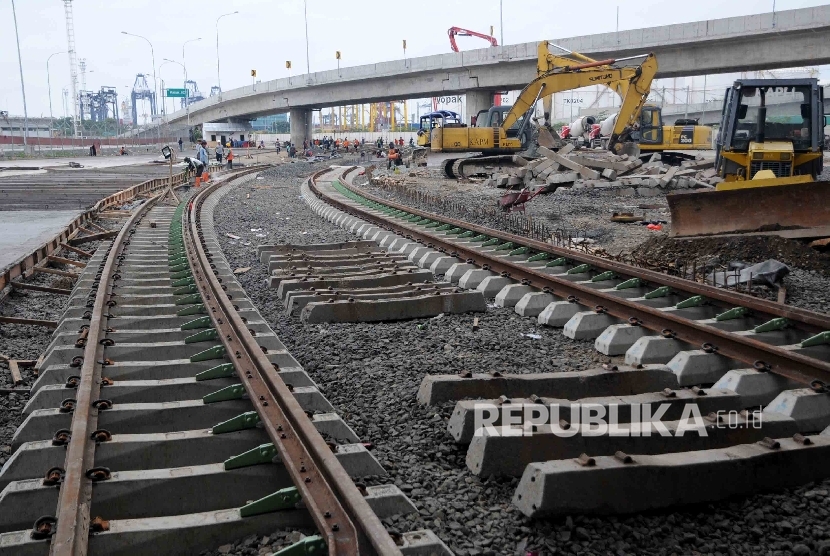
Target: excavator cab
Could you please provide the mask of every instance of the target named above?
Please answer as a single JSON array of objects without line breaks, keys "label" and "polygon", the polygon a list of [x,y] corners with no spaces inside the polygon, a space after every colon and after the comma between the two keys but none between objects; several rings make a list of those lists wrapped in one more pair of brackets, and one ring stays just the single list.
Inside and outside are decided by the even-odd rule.
[{"label": "excavator cab", "polygon": [[436,128],[445,127],[464,127],[460,114],[453,111],[445,110],[441,110],[426,114],[420,117],[420,125],[417,134],[417,145],[420,147],[430,147],[431,143],[432,130]]},{"label": "excavator cab", "polygon": [[640,117],[640,122],[639,145],[661,145],[664,139],[663,124],[661,109],[656,106],[645,105],[642,109]]}]

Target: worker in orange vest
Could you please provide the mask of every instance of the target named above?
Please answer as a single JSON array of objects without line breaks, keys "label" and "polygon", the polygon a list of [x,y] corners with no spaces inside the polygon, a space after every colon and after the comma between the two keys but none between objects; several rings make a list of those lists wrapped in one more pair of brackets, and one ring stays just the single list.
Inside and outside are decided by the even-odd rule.
[{"label": "worker in orange vest", "polygon": [[400,154],[397,148],[390,148],[387,155],[387,169],[391,169],[393,164],[396,166],[400,165]]},{"label": "worker in orange vest", "polygon": [[227,167],[230,171],[233,167],[233,163],[234,155],[232,150],[229,146],[226,159],[227,161]]}]

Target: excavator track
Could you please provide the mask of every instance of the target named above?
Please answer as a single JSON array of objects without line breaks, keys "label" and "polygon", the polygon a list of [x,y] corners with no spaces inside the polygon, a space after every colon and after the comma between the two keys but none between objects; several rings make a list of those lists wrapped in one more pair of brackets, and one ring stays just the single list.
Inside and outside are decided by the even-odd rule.
[{"label": "excavator track", "polygon": [[498,173],[501,169],[514,168],[518,166],[514,161],[514,155],[495,155],[493,156],[477,156],[445,160],[443,166],[444,172],[447,177],[453,179],[466,179],[476,175],[489,175],[494,173]]}]

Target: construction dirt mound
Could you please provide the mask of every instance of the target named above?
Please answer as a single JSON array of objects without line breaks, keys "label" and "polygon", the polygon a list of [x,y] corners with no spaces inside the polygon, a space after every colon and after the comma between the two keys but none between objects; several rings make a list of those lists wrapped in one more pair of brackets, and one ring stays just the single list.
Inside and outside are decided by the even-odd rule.
[{"label": "construction dirt mound", "polygon": [[821,253],[798,241],[786,239],[776,236],[752,236],[721,238],[680,239],[662,236],[650,238],[632,250],[632,255],[642,260],[646,260],[661,265],[670,265],[674,263],[690,264],[694,261],[698,267],[722,267],[733,261],[741,261],[747,263],[757,263],[770,259],[774,259],[794,268],[817,271],[830,276],[830,253]]}]

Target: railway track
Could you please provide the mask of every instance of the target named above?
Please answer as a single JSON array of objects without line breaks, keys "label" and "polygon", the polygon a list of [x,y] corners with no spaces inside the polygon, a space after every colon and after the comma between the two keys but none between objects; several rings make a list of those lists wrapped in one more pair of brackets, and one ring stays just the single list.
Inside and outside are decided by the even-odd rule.
[{"label": "railway track", "polygon": [[[302,190],[306,201],[319,214],[365,240],[373,240],[391,254],[401,255],[464,289],[474,289],[542,325],[558,327],[571,339],[591,341],[612,362],[599,368],[563,373],[427,375],[417,397],[422,404],[455,404],[448,432],[457,443],[469,445],[466,464],[475,475],[521,477],[512,502],[530,517],[579,513],[628,513],[794,486],[830,476],[821,463],[830,455],[830,397],[826,386],[830,373],[830,317],[566,249],[422,211],[376,197],[351,184],[355,168],[349,168],[334,181],[312,180]],[[595,432],[583,417],[605,418],[615,411],[616,434]],[[660,409],[664,435],[643,412]]]},{"label": "railway track", "polygon": [[387,532],[381,519],[416,511],[411,502],[393,485],[367,487],[355,482],[364,476],[385,474],[382,467],[343,421],[250,302],[219,251],[212,225],[213,210],[229,184],[256,170],[241,171],[200,190],[190,201],[167,207],[158,194],[134,212],[110,245],[97,249],[80,276],[41,365],[41,371],[12,442],[12,453],[0,473],[0,552],[10,554],[194,554],[251,534],[266,535],[278,529],[313,528],[319,532],[291,548],[310,554],[449,554],[445,546],[429,531]]}]

